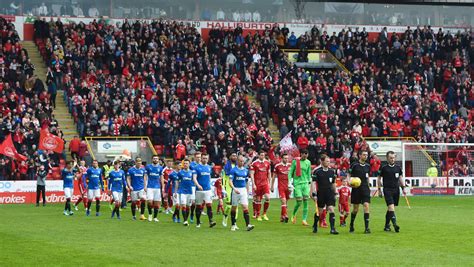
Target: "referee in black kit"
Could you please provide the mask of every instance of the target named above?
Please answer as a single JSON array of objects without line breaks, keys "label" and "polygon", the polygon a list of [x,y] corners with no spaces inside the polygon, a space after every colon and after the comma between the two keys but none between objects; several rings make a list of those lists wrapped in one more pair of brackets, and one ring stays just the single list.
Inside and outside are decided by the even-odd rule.
[{"label": "referee in black kit", "polygon": [[357,188],[352,188],[351,197],[351,203],[353,206],[351,216],[350,228],[349,232],[352,233],[354,232],[354,222],[359,209],[359,205],[363,204],[364,211],[365,233],[370,234],[371,232],[369,228],[369,217],[370,191],[368,180],[369,180],[370,166],[367,162],[368,156],[368,152],[360,150],[359,153],[359,161],[352,164],[349,170],[348,175],[348,181],[352,177],[358,177],[361,181],[361,185]]},{"label": "referee in black kit", "polygon": [[[336,182],[336,170],[329,168],[330,160],[329,156],[323,154],[320,158],[321,163],[321,167],[315,169],[312,176],[313,184],[313,196],[317,195],[317,200],[319,214],[323,212],[324,205],[325,207],[326,205],[329,212],[330,224],[331,229],[329,233],[335,235],[339,234],[335,228],[335,214],[334,214]],[[314,218],[313,233],[317,233],[317,227],[319,219],[318,213],[315,213]],[[316,187],[317,189],[317,194],[316,193]]]},{"label": "referee in black kit", "polygon": [[395,232],[399,232],[400,228],[396,221],[395,210],[395,206],[398,206],[399,201],[400,193],[399,187],[401,186],[404,191],[405,186],[402,174],[403,174],[401,166],[395,164],[396,156],[395,152],[389,151],[386,155],[387,163],[389,164],[383,166],[379,171],[378,182],[378,192],[381,197],[381,182],[383,178],[383,194],[388,208],[387,208],[384,231],[391,231],[390,224],[390,220],[394,227]]}]

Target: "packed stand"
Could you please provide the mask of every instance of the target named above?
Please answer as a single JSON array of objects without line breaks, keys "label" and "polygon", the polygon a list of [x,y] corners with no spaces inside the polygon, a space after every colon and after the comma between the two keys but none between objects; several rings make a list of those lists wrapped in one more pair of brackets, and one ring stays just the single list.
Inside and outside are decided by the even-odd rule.
[{"label": "packed stand", "polygon": [[0,180],[29,180],[34,179],[34,174],[39,165],[44,165],[48,171],[60,164],[63,155],[48,151],[38,150],[40,129],[47,129],[54,135],[63,136],[58,124],[54,117],[51,94],[40,79],[34,73],[35,67],[28,57],[28,52],[22,47],[18,34],[12,24],[0,17],[1,41],[0,58],[0,143],[4,141],[10,135],[18,153],[26,156],[26,160],[15,159],[2,155],[0,157]]},{"label": "packed stand", "polygon": [[[430,27],[408,28],[404,34],[396,35],[383,30],[377,39],[370,40],[365,29],[353,29],[331,34],[315,27],[302,36],[297,36],[287,28],[275,26],[256,35],[244,35],[242,29],[229,30],[213,29],[210,33],[208,44],[204,42],[194,28],[166,22],[124,24],[119,28],[97,21],[88,25],[80,24],[63,25],[59,22],[49,23],[49,32],[43,37],[52,75],[68,93],[69,106],[78,123],[80,135],[149,135],[155,144],[164,145],[167,154],[176,147],[175,156],[181,157],[196,150],[211,151],[214,144],[220,148],[218,153],[223,155],[240,147],[268,150],[272,140],[265,126],[270,118],[279,125],[281,138],[291,131],[294,142],[310,151],[310,158],[315,165],[320,153],[326,153],[342,166],[344,161],[354,160],[357,151],[369,148],[363,137],[412,137],[421,142],[473,142],[474,135],[472,126],[474,95],[471,77],[473,51],[470,45],[471,36],[468,32],[451,33],[433,32]],[[323,70],[317,71],[299,69],[286,62],[282,48],[315,49],[328,49],[345,65],[349,72]],[[244,94],[255,92],[262,108],[253,106],[247,101]],[[216,155],[215,164],[221,163]]]},{"label": "packed stand", "polygon": [[78,131],[81,136],[149,136],[153,142],[169,156],[173,154],[177,159],[196,150],[208,151],[214,164],[222,164],[222,155],[235,150],[242,146],[268,150],[272,140],[267,127],[268,121],[262,109],[249,101],[245,93],[250,90],[242,77],[233,71],[235,67],[229,58],[225,49],[213,50],[206,45],[195,28],[164,21],[156,21],[150,24],[143,22],[130,23],[126,21],[119,27],[108,25],[101,21],[95,21],[87,25],[81,23],[65,25],[58,21],[54,22],[39,21],[35,24],[37,36],[36,40],[49,66],[48,77],[57,84],[58,89],[66,89],[67,103],[78,127]]}]

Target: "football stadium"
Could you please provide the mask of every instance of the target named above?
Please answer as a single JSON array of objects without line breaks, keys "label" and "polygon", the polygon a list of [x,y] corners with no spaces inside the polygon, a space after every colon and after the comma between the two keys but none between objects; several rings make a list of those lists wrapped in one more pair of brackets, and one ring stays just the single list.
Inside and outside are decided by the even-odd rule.
[{"label": "football stadium", "polygon": [[473,0],[349,1],[259,0],[0,0],[0,266],[160,266],[312,266],[474,266],[474,44],[473,40],[474,8]]}]

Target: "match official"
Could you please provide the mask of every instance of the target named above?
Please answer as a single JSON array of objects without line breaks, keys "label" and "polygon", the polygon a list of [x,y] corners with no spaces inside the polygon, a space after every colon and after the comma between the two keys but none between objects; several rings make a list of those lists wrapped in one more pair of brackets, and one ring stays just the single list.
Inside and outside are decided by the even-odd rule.
[{"label": "match official", "polygon": [[379,195],[381,192],[381,182],[383,178],[383,193],[387,207],[384,231],[391,231],[390,224],[390,220],[394,227],[395,232],[399,232],[400,227],[398,225],[396,221],[395,210],[395,206],[398,206],[399,201],[400,193],[399,187],[401,186],[404,191],[405,186],[402,174],[402,169],[399,165],[395,165],[396,155],[392,150],[386,153],[386,157],[388,164],[384,166],[379,170],[378,181],[378,189]]},{"label": "match official", "polygon": [[365,233],[370,234],[371,232],[369,228],[369,215],[370,193],[369,182],[368,184],[370,169],[370,165],[366,162],[368,158],[368,152],[360,150],[359,153],[359,161],[353,163],[349,170],[348,176],[349,182],[351,177],[358,177],[361,181],[361,185],[357,188],[352,188],[351,197],[351,204],[353,204],[353,207],[351,215],[350,229],[350,233],[354,233],[354,222],[359,209],[359,205],[363,204],[364,211]]},{"label": "match official", "polygon": [[331,227],[330,234],[334,234],[337,235],[338,233],[335,228],[335,219],[334,208],[335,204],[336,178],[336,170],[329,168],[330,163],[330,159],[328,155],[322,154],[320,158],[322,166],[314,170],[312,178],[313,182],[313,195],[317,190],[317,201],[319,213],[315,213],[314,218],[313,229],[313,233],[317,233],[317,227],[319,219],[318,214],[322,213],[325,206],[329,209],[330,226]]}]

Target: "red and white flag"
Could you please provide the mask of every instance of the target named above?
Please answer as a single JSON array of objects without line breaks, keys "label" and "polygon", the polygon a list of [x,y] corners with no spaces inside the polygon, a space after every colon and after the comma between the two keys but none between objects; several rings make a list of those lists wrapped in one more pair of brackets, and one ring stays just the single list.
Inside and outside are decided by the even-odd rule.
[{"label": "red and white flag", "polygon": [[292,132],[291,131],[282,139],[281,139],[279,144],[280,148],[280,152],[281,154],[285,153],[288,154],[290,162],[293,158],[299,157],[300,156],[298,147],[294,144],[292,140],[291,135]]},{"label": "red and white flag", "polygon": [[49,151],[53,151],[57,153],[62,153],[64,149],[64,140],[63,140],[58,136],[51,134],[47,129],[44,129],[40,130],[40,138],[39,149]]},{"label": "red and white flag", "polygon": [[5,139],[0,146],[0,154],[4,155],[19,161],[23,161],[27,160],[27,157],[18,153],[13,143],[13,141],[10,133]]}]

